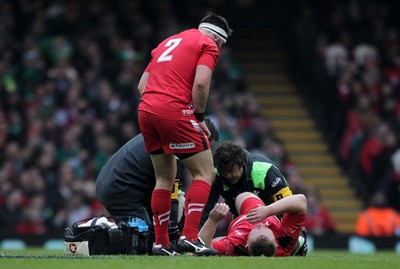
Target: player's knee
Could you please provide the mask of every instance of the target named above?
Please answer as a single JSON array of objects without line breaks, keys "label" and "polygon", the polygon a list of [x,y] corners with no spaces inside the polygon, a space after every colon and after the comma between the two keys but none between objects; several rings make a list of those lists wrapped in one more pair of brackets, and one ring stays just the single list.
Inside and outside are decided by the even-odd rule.
[{"label": "player's knee", "polygon": [[249,192],[242,192],[244,193],[240,193],[237,197],[237,199],[244,200],[250,197],[259,197],[253,193]]},{"label": "player's knee", "polygon": [[257,197],[258,199],[258,196],[250,192],[244,192],[242,193],[241,193],[236,197],[235,201],[235,205],[237,209],[238,213],[240,210],[240,208],[243,202],[248,198],[253,197]]}]

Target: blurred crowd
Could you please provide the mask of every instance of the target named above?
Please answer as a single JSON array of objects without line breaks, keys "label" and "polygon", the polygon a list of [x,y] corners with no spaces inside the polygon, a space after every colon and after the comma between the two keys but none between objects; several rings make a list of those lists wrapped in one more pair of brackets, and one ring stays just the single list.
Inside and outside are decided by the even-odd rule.
[{"label": "blurred crowd", "polygon": [[[206,11],[217,11],[224,1],[171,1],[157,0],[149,1],[95,0],[89,1],[1,0],[0,5],[0,220],[1,234],[38,234],[59,232],[79,220],[106,213],[94,196],[95,180],[100,169],[116,150],[139,132],[136,111],[139,99],[137,85],[152,48],[163,38],[184,29],[193,28]],[[221,140],[231,139],[249,150],[264,152],[280,165],[289,164],[287,171],[294,171],[281,142],[274,138],[270,122],[262,116],[256,99],[247,90],[240,67],[235,61],[233,51],[229,44],[221,50],[221,59],[213,78],[207,113],[219,130]],[[248,4],[252,1],[237,1],[237,5]]]},{"label": "blurred crowd", "polygon": [[385,205],[400,211],[400,59],[400,19],[398,15],[400,5],[395,1],[332,1],[297,1],[290,32],[284,38],[291,41],[291,61],[292,73],[308,103],[319,125],[338,160],[349,176],[351,185],[365,207],[369,206],[371,199],[376,192],[384,192]]},{"label": "blurred crowd", "polygon": [[[152,49],[161,39],[185,29],[194,28],[206,11],[219,12],[229,20],[232,9],[240,9],[244,5],[256,5],[257,1],[238,0],[229,5],[223,1],[177,1],[153,0],[149,1],[97,0],[80,1],[54,0],[0,0],[0,221],[1,233],[34,234],[60,232],[77,221],[107,212],[94,198],[95,180],[100,169],[116,150],[139,132],[136,113],[139,100],[137,84]],[[366,207],[375,190],[383,191],[386,205],[400,211],[400,66],[399,7],[390,1],[315,1],[297,0],[280,9],[271,9],[279,20],[275,25],[287,46],[293,77],[332,149],[351,180],[351,185]],[[309,201],[308,227],[313,234],[335,233],[335,224],[327,209],[321,205],[318,190],[304,185],[282,142],[276,138],[270,121],[262,115],[258,100],[248,91],[240,65],[235,61],[234,38],[221,50],[221,59],[214,74],[206,113],[214,122],[220,134],[220,140],[232,140],[250,151],[262,153],[271,158],[283,171],[294,193],[305,193]],[[271,1],[269,5],[284,5],[284,1]],[[230,23],[234,31],[237,20]]]}]

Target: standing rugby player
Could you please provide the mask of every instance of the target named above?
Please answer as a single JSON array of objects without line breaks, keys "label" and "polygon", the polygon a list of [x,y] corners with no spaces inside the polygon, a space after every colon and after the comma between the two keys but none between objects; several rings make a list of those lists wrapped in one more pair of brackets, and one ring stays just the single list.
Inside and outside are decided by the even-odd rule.
[{"label": "standing rugby player", "polygon": [[[201,217],[210,192],[210,187],[215,175],[212,156],[208,138],[210,133],[204,121],[204,113],[207,102],[212,75],[220,58],[220,49],[227,41],[232,32],[225,18],[215,14],[209,13],[202,19],[197,29],[190,29],[169,37],[160,43],[151,53],[151,60],[141,77],[138,87],[141,97],[138,116],[139,124],[146,147],[146,151],[150,153],[156,176],[156,182],[151,201],[155,234],[155,243],[153,249],[153,255],[164,255],[175,256],[182,252],[190,252],[200,255],[217,255],[214,249],[206,247],[198,236],[198,228]],[[185,221],[181,237],[177,245],[178,251],[171,249],[168,233],[168,226],[171,208],[170,197],[176,173],[176,156],[189,169],[193,177],[193,181],[186,195],[185,210]]]}]

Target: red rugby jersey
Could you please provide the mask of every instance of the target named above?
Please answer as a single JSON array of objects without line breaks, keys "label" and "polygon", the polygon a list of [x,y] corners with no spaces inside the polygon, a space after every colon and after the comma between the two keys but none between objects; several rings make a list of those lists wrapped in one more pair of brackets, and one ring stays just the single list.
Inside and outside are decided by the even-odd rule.
[{"label": "red rugby jersey", "polygon": [[[290,256],[296,244],[305,220],[305,214],[291,213],[285,213],[281,222],[277,217],[271,216],[265,219],[262,223],[272,230],[275,236],[278,246],[276,256]],[[259,224],[259,222],[251,224],[247,220],[247,215],[240,215],[231,222],[228,229],[228,235],[220,240],[212,242],[212,247],[218,251],[219,255],[230,256],[248,255],[248,250],[246,246],[248,235],[253,228]]]},{"label": "red rugby jersey", "polygon": [[160,43],[151,53],[152,58],[145,71],[150,73],[150,75],[139,105],[139,110],[146,111],[159,116],[171,118],[184,118],[184,110],[189,108],[192,100],[192,87],[196,69],[198,65],[204,65],[214,71],[219,59],[220,51],[214,40],[208,36],[203,34],[198,29],[190,29],[168,38]]}]

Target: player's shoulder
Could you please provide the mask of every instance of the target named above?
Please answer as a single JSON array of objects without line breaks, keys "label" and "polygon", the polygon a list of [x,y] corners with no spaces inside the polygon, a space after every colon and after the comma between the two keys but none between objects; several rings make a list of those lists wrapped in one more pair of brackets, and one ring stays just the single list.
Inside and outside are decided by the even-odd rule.
[{"label": "player's shoulder", "polygon": [[171,36],[170,38],[184,37],[197,38],[195,37],[200,38],[202,37],[202,33],[196,29],[192,28],[194,29],[190,29],[186,30],[180,32],[175,35]]},{"label": "player's shoulder", "polygon": [[183,36],[190,36],[190,38],[192,41],[197,39],[198,43],[205,46],[214,48],[218,50],[218,47],[215,41],[209,36],[205,34],[204,34],[197,29],[188,29],[190,30],[186,30],[180,33]]},{"label": "player's shoulder", "polygon": [[261,162],[269,163],[275,165],[274,161],[272,160],[268,157],[263,154],[259,153],[248,153],[248,159],[251,160]]}]

